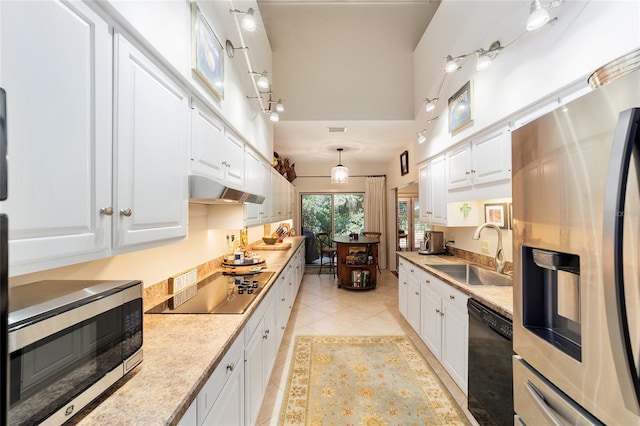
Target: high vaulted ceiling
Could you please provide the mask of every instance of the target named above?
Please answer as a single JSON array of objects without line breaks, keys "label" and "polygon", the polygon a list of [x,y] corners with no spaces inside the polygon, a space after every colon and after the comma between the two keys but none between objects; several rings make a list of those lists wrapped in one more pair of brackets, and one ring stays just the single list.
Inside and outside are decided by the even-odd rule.
[{"label": "high vaulted ceiling", "polygon": [[[258,0],[259,11],[273,51],[273,96],[284,100],[286,111],[280,114],[281,121],[275,125],[275,149],[282,155],[290,157],[298,163],[337,160],[336,148],[344,147],[344,160],[371,163],[385,163],[394,154],[401,151],[415,139],[414,119],[415,115],[414,96],[413,52],[440,3],[427,0],[345,0],[341,1],[319,0]],[[329,133],[327,127],[346,127],[346,133]]]}]

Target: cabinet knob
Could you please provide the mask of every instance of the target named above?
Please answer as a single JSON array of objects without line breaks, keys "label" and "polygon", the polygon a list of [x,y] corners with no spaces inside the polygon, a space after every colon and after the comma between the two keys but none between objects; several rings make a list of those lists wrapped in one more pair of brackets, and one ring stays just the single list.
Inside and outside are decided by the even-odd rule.
[{"label": "cabinet knob", "polygon": [[99,212],[104,215],[109,216],[113,215],[114,211],[115,210],[111,207],[100,208]]},{"label": "cabinet knob", "polygon": [[228,364],[226,367],[227,370],[229,371],[233,371],[234,369],[234,364]]},{"label": "cabinet knob", "polygon": [[449,296],[451,300],[454,300],[455,298],[455,296],[451,295]]},{"label": "cabinet knob", "polygon": [[477,170],[472,169],[471,172],[472,174],[477,172],[475,171]]},{"label": "cabinet knob", "polygon": [[444,316],[444,313],[442,312],[440,312],[440,316]]},{"label": "cabinet knob", "polygon": [[470,171],[466,171],[465,174],[465,175],[469,175],[472,173]]},{"label": "cabinet knob", "polygon": [[419,292],[415,292],[416,295],[420,295],[420,293]]},{"label": "cabinet knob", "polygon": [[426,283],[429,284],[430,284],[431,281],[430,280],[426,280]]},{"label": "cabinet knob", "polygon": [[411,270],[412,274],[414,271],[412,268]]},{"label": "cabinet knob", "polygon": [[285,300],[285,298],[283,298],[280,300],[284,302]]},{"label": "cabinet knob", "polygon": [[225,166],[227,166],[227,162],[226,161],[222,161],[221,164]]},{"label": "cabinet knob", "polygon": [[119,213],[121,216],[130,217],[132,214],[132,210],[130,209],[121,209],[119,212]]},{"label": "cabinet knob", "polygon": [[434,311],[439,314],[441,312],[439,311],[441,310],[437,309]]}]

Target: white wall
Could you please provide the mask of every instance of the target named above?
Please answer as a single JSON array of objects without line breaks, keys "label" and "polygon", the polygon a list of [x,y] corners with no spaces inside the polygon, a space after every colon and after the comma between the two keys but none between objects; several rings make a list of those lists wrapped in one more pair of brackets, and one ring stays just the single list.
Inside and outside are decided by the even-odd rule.
[{"label": "white wall", "polygon": [[[430,116],[424,111],[422,99],[437,96],[439,86],[444,76],[444,57],[450,54],[456,56],[482,48],[487,49],[493,41],[498,40],[504,45],[523,33],[531,1],[457,1],[445,0],[441,4],[414,53],[416,132],[427,126],[427,143],[416,144],[416,161],[422,161],[533,104],[579,81],[585,86],[588,75],[600,66],[640,46],[640,4],[637,0],[625,1],[566,1],[550,13],[559,18],[557,23],[524,35],[500,53],[490,68],[481,72],[475,70],[475,55],[462,61],[463,69],[446,75],[435,114],[440,118],[429,125],[425,123]],[[447,99],[471,78],[474,84],[474,125],[453,136],[448,133],[447,110]]]}]

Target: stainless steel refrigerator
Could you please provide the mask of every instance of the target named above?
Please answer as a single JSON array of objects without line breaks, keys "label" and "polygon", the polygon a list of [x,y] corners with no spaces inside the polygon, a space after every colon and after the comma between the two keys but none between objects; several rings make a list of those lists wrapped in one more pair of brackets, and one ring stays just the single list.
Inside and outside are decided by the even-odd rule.
[{"label": "stainless steel refrigerator", "polygon": [[597,70],[589,79],[594,91],[514,131],[512,135],[514,278],[514,404],[516,424],[537,425],[583,424],[640,425],[640,250],[640,49]]},{"label": "stainless steel refrigerator", "polygon": [[[8,221],[6,215],[0,213],[0,424],[8,424],[9,379],[8,374],[8,269]],[[6,95],[4,89],[0,88],[0,201],[7,199],[7,132]]]}]

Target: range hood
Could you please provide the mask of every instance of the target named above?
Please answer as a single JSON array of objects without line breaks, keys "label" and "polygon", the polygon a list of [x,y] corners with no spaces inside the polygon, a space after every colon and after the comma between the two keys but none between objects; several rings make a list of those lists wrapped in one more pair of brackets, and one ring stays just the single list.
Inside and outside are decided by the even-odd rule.
[{"label": "range hood", "polygon": [[232,202],[241,203],[248,203],[261,204],[266,200],[264,196],[253,194],[240,190],[235,189],[210,178],[194,175],[189,175],[189,202],[199,204],[216,204]]}]

